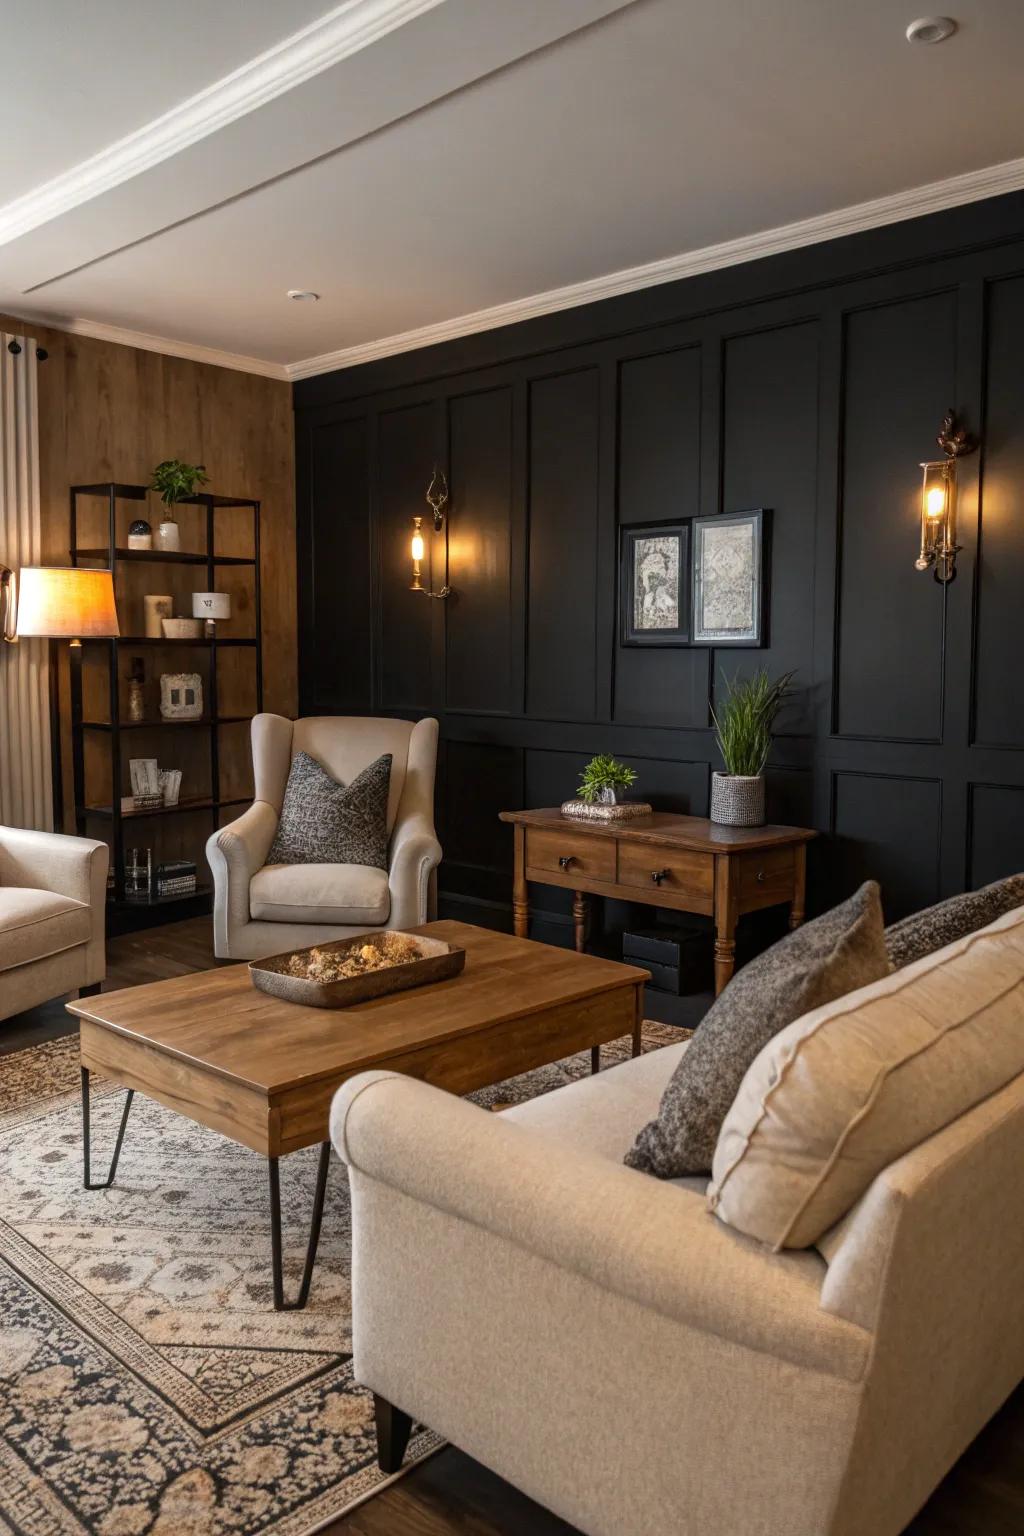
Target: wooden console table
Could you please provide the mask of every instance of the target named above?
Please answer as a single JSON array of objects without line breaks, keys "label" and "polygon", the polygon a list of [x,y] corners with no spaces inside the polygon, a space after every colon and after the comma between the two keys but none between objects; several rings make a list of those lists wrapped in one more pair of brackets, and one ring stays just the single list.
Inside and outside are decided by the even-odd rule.
[{"label": "wooden console table", "polygon": [[806,843],[818,834],[810,829],[773,825],[750,828],[723,827],[703,818],[659,812],[628,822],[584,822],[565,817],[556,808],[501,813],[500,819],[514,825],[515,851],[513,906],[515,935],[528,937],[528,881],[570,888],[574,893],[573,912],[576,950],[584,950],[588,893],[711,916],[715,927],[715,990],[718,995],[732,976],[735,962],[735,928],[740,915],[778,904],[790,904],[790,928],[796,928],[803,920],[805,908]]}]

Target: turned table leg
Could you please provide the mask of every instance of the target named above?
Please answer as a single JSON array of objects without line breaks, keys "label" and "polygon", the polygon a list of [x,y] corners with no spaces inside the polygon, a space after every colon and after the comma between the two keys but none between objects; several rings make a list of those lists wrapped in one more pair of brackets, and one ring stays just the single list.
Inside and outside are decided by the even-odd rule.
[{"label": "turned table leg", "polygon": [[581,953],[585,950],[588,903],[586,895],[581,891],[575,891],[573,903],[574,939],[576,951]]},{"label": "turned table leg", "polygon": [[715,888],[714,911],[715,938],[714,953],[715,981],[715,995],[719,995],[732,977],[735,967],[735,933],[738,913],[736,882],[731,859],[726,855],[717,855],[715,862]]},{"label": "turned table leg", "polygon": [[528,888],[525,873],[525,828],[517,825],[515,829],[514,846],[513,924],[515,937],[529,938],[529,911]]},{"label": "turned table leg", "polygon": [[797,928],[804,922],[806,894],[806,843],[795,846],[794,853],[795,864],[794,871],[794,892],[790,910],[789,926],[792,931]]}]

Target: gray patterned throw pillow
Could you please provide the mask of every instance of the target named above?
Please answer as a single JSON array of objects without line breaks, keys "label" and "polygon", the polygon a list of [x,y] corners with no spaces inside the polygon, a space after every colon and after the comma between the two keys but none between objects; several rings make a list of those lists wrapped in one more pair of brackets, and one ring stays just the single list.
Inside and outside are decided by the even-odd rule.
[{"label": "gray patterned throw pillow", "polygon": [[1018,874],[993,883],[979,890],[961,894],[905,918],[885,929],[885,940],[894,969],[900,969],[929,954],[988,925],[1007,912],[1024,905],[1024,874]]},{"label": "gray patterned throw pillow", "polygon": [[891,970],[885,946],[879,886],[870,880],[845,902],[794,931],[739,970],[705,1016],[664,1091],[657,1118],[641,1130],[625,1161],[628,1166],[665,1178],[710,1173],[714,1151],[722,1125],[751,1063],[780,1030],[807,1012],[883,977]]},{"label": "gray patterned throw pillow", "polygon": [[357,775],[347,787],[340,783],[310,755],[301,750],[293,757],[276,834],[267,859],[267,864],[355,864],[387,869],[387,811],[392,755],[384,754]]}]

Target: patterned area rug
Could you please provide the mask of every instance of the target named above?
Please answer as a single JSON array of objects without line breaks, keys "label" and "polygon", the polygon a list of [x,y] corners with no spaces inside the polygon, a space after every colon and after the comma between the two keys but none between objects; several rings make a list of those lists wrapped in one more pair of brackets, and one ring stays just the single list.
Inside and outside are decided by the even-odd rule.
[{"label": "patterned area rug", "polygon": [[[311,1301],[305,1311],[279,1314],[271,1309],[267,1166],[259,1156],[140,1097],[133,1104],[116,1185],[105,1192],[81,1188],[81,1132],[77,1040],[71,1037],[0,1058],[0,1532],[5,1536],[305,1536],[385,1485],[375,1460],[371,1397],[353,1382],[350,1356],[349,1207],[345,1172],[334,1158]],[[313,1148],[281,1162],[288,1289],[297,1286],[312,1199],[316,1154]],[[589,1052],[488,1089],[474,1098],[491,1107],[523,1101],[589,1073]],[[124,1099],[119,1089],[93,1079],[94,1169],[104,1170]],[[645,1050],[678,1041],[681,1031],[647,1023]],[[410,1464],[437,1447],[437,1437],[420,1430],[410,1445]],[[629,1039],[604,1048],[604,1064],[627,1058]]]}]

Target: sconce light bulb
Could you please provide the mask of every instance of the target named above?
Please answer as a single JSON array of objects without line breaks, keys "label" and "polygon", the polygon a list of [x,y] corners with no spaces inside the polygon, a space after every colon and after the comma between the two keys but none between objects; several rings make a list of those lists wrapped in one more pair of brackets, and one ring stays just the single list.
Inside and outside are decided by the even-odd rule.
[{"label": "sconce light bulb", "polygon": [[423,537],[420,533],[416,533],[412,536],[411,545],[411,556],[413,560],[417,562],[422,561],[425,550]]},{"label": "sconce light bulb", "polygon": [[926,505],[926,513],[929,518],[936,519],[941,518],[945,512],[946,497],[944,487],[934,486],[927,492]]}]

